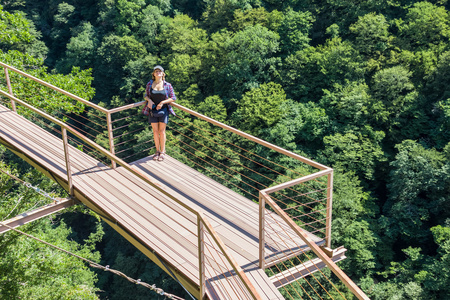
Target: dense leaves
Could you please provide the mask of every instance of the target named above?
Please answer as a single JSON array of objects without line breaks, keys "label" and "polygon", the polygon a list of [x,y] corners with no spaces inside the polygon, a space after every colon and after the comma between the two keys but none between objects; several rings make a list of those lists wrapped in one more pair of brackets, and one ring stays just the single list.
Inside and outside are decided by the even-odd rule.
[{"label": "dense leaves", "polygon": [[[6,1],[0,8],[0,60],[108,108],[140,101],[154,65],[161,64],[166,68],[167,80],[173,84],[180,103],[196,111],[332,167],[336,169],[333,220],[333,246],[344,245],[349,251],[342,268],[374,299],[445,299],[450,297],[449,256],[450,196],[450,2],[445,0],[422,1],[410,0],[319,1],[229,0],[139,0],[39,1]],[[237,154],[218,147],[216,143],[227,136],[203,121],[195,120],[180,112],[180,119],[171,119],[168,149],[181,160],[187,149],[201,158],[213,157],[206,173],[220,165],[239,171],[256,166],[244,166]],[[161,272],[132,248],[115,249],[110,239],[115,234],[107,230],[106,236],[99,248],[105,261],[113,261],[127,270],[136,269],[150,281],[159,279]],[[36,86],[20,81],[14,93],[51,112],[58,108],[79,112],[85,109],[47,91],[35,94]],[[145,294],[137,291],[134,298],[126,293],[127,284],[100,274],[99,285],[108,299],[137,299]],[[71,230],[63,225],[57,227],[41,222],[34,228],[44,236],[58,236],[61,244],[76,248],[65,240]],[[95,278],[85,268],[72,266],[82,273],[66,284],[74,293],[80,278],[88,280],[86,295],[93,295]],[[266,157],[272,154],[236,138],[237,145]],[[23,287],[8,283],[8,293],[15,296],[26,292]],[[233,189],[243,177],[234,174],[224,175]],[[12,195],[0,208],[4,212],[12,209],[17,197]],[[139,141],[150,139],[150,130],[132,134]],[[7,181],[3,181],[0,192],[18,188]],[[129,131],[142,127],[143,120],[131,121]],[[99,129],[98,141],[107,147],[106,135]],[[6,153],[4,160],[9,164],[20,163],[12,156]],[[214,137],[199,136],[200,130],[210,130]],[[261,185],[268,184],[263,177],[250,177]],[[164,276],[160,282],[162,286],[175,285]],[[31,287],[29,291],[38,299],[39,292]],[[24,259],[21,251],[10,259]],[[6,247],[18,247],[13,238]],[[49,284],[41,280],[32,286]],[[195,131],[194,139],[184,136]],[[0,78],[3,89],[7,82]]]},{"label": "dense leaves", "polygon": [[[7,299],[97,299],[96,293],[99,289],[95,287],[97,276],[94,271],[89,269],[88,265],[79,259],[12,231],[0,235],[0,298]],[[95,251],[96,244],[101,240],[103,233],[101,226],[91,226],[89,235],[84,237],[76,234],[68,227],[60,215],[36,221],[19,229],[51,244],[90,260],[98,262],[100,258],[99,252]],[[1,200],[0,217],[2,221],[51,202],[51,200],[45,197],[4,173],[0,173],[0,194]],[[19,166],[12,164],[14,159],[7,153],[5,148],[0,146],[0,168],[44,191],[51,192],[50,195],[56,197],[65,197],[65,191],[61,188],[28,165]],[[83,209],[71,209],[72,213],[83,213]],[[4,161],[9,161],[9,166],[5,165]]]}]

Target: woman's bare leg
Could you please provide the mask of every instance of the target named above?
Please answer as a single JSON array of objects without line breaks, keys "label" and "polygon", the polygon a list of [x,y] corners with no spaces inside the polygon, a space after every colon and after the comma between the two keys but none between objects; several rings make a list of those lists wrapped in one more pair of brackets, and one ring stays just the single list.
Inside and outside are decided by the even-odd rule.
[{"label": "woman's bare leg", "polygon": [[160,147],[160,142],[159,127],[159,123],[151,123],[153,131],[153,135],[156,151],[156,153],[161,152]]},{"label": "woman's bare leg", "polygon": [[159,135],[159,139],[160,151],[161,153],[165,153],[166,135],[166,124],[162,122],[158,122],[160,123],[156,123],[159,125],[158,129]]}]

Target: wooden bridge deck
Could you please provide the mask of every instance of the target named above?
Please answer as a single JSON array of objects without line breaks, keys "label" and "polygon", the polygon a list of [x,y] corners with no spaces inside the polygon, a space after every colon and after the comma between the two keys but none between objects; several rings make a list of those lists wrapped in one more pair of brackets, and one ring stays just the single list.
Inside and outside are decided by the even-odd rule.
[{"label": "wooden bridge deck", "polygon": [[[199,281],[197,234],[197,220],[193,214],[153,187],[122,167],[112,169],[73,147],[70,147],[72,177],[75,196],[85,204],[100,214],[107,222],[168,273],[174,276],[192,292]],[[264,272],[258,268],[259,226],[258,205],[167,155],[165,162],[155,162],[147,157],[133,163],[133,167],[145,173],[172,195],[193,209],[203,212],[234,258],[244,271],[260,295],[264,299],[284,299]],[[51,134],[17,114],[0,105],[0,142],[67,188],[67,180],[65,160],[62,140]],[[285,242],[267,240],[266,255],[268,262],[276,258],[276,253],[272,252],[271,243],[286,244],[286,249],[300,245],[303,249],[308,248],[299,237],[293,242]],[[219,291],[218,285],[210,284],[207,288],[209,299],[229,299],[224,291]],[[280,231],[292,232],[281,219],[275,216],[276,223],[270,225]],[[313,235],[309,237],[321,245],[324,241]],[[221,279],[206,277],[210,282]],[[246,299],[244,291],[242,297]],[[297,236],[292,233],[291,237]]]}]

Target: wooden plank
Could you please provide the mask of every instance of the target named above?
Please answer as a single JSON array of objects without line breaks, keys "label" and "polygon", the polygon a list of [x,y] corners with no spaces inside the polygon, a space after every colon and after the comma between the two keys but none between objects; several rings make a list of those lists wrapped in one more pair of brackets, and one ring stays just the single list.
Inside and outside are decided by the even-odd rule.
[{"label": "wooden plank", "polygon": [[[223,204],[228,208],[228,213],[224,213],[223,205],[217,205],[218,200],[212,202],[210,197],[200,202],[203,203],[215,213],[228,216],[229,215],[238,216],[238,218],[231,218],[232,223],[237,227],[244,229],[246,232],[253,231],[250,233],[253,239],[258,239],[258,219],[254,216],[258,216],[258,205],[239,194],[233,192],[234,194],[232,198],[228,198]],[[280,217],[272,216],[272,218],[276,218],[278,223],[276,229],[286,233],[278,233],[283,240],[289,235],[295,239],[296,243],[290,242],[287,246],[294,248],[302,247],[306,245]],[[186,181],[178,181],[178,188],[184,190],[196,200],[203,199],[206,195],[195,192],[201,189],[196,186],[181,187],[180,185],[184,186]],[[246,202],[248,204],[247,209],[248,211],[252,211],[251,216],[253,217],[248,217],[245,215],[239,215],[239,210],[234,210],[235,206],[233,204],[235,199],[240,199],[242,203]],[[203,183],[213,181],[202,174],[189,177],[198,179]],[[214,195],[211,191],[215,191],[215,189],[207,189],[210,196],[214,199],[222,198],[223,200],[222,194],[218,195]],[[319,244],[322,240],[310,234]],[[189,175],[197,173],[197,171],[189,170]],[[178,170],[186,169],[186,166],[177,167]],[[177,173],[169,173],[172,174],[184,174],[182,171]],[[175,161],[168,156],[166,157],[169,160]],[[146,170],[148,166],[141,165]],[[219,234],[221,234],[221,229],[218,229]],[[208,216],[208,210],[204,213]],[[145,161],[141,160],[141,164]],[[170,184],[170,179],[167,180]],[[238,219],[237,222],[233,220]],[[277,234],[271,234],[274,236]]]},{"label": "wooden plank", "polygon": [[246,273],[249,278],[252,278],[252,282],[254,283],[255,287],[258,287],[261,295],[264,299],[268,299],[272,300],[279,299],[285,299],[281,294],[278,289],[269,288],[267,287],[271,287],[272,283],[264,271],[264,270],[258,268],[256,265],[254,269],[246,270]]},{"label": "wooden plank", "polygon": [[[159,200],[162,205],[180,215],[184,218],[194,222],[195,218],[192,213],[171,199],[166,197],[165,195],[154,189],[150,186],[138,178],[134,178],[130,183],[130,189],[136,191],[136,193],[144,198],[150,196],[155,198]],[[130,173],[128,171],[120,167],[115,170],[127,178]]]},{"label": "wooden plank", "polygon": [[[112,170],[101,164],[95,159],[69,145],[70,151],[70,166],[73,171],[73,187],[94,202],[97,207],[133,236],[149,248],[155,251],[190,280],[199,282],[198,250],[195,215],[184,206],[169,197],[173,196],[197,211],[204,211],[209,221],[234,259],[247,275],[251,283],[258,287],[258,291],[264,299],[281,299],[279,293],[268,279],[263,270],[257,269],[258,245],[259,208],[257,204],[168,156],[164,162],[155,162],[146,158],[135,164],[158,184],[163,184],[165,191],[169,192],[169,196],[158,190],[122,167]],[[65,160],[62,140],[14,113],[8,113],[6,118],[0,117],[0,130],[9,132],[8,140],[14,140],[13,134],[20,136],[22,142],[16,142],[16,146],[24,148],[36,159],[47,165],[54,164],[52,172],[65,170]],[[216,254],[209,254],[206,259],[217,259],[207,267],[217,269],[222,262],[218,261]],[[231,288],[236,283],[222,283],[209,281],[211,285]],[[291,227],[274,223],[281,230]],[[164,168],[155,168],[155,164],[163,164]],[[206,248],[213,246],[205,244]]]},{"label": "wooden plank", "polygon": [[[139,214],[138,214],[121,201],[107,201],[116,197],[110,193],[105,189],[95,184],[95,188],[91,187],[90,192],[87,192],[87,196],[92,199],[96,199],[97,204],[117,221],[139,238],[148,246],[164,257],[170,257],[173,261],[173,265],[176,267],[180,267],[186,261],[194,261],[195,256],[189,255],[190,253],[182,250],[179,245],[179,241],[172,239],[170,231],[165,228],[168,233],[155,226]],[[185,269],[184,274],[194,280],[196,280],[196,270],[194,266],[189,269]],[[91,179],[84,183],[87,187],[91,185]],[[185,268],[189,267],[191,264],[189,263]],[[179,249],[174,250],[175,247],[179,247]],[[104,204],[99,204],[100,201]]]},{"label": "wooden plank", "polygon": [[[26,134],[28,132],[24,131],[23,131],[19,133],[21,133],[21,137],[24,138],[25,136],[25,140],[30,140],[34,143],[33,139],[35,136],[39,136],[34,133],[34,135]],[[47,156],[53,157],[58,156],[58,151],[51,147],[50,149],[46,149],[46,150],[51,152],[46,152]],[[32,145],[38,148],[42,147],[42,143],[36,142],[36,143]],[[41,156],[34,158],[38,160],[41,159],[42,161],[43,157]],[[49,133],[45,132],[45,136],[50,135]],[[60,156],[62,163],[63,158],[62,157],[63,155]],[[11,126],[8,131],[10,132],[11,130]],[[36,131],[44,131],[39,129]],[[81,160],[85,163],[87,161],[83,160]],[[94,165],[94,169],[98,166]],[[78,167],[79,170],[84,168],[82,168]],[[88,165],[88,167],[92,166],[93,165]],[[29,122],[25,122],[26,125]],[[32,130],[34,126],[31,126]],[[189,262],[192,259],[188,259]],[[61,147],[62,149],[62,143],[61,145],[60,143]],[[143,238],[143,236],[140,237]],[[24,127],[19,127],[22,128]]]},{"label": "wooden plank", "polygon": [[[36,140],[39,135],[37,133],[32,135],[30,131],[35,128],[31,128],[26,131],[26,128],[22,130],[17,127],[12,127],[8,120],[7,121],[4,114],[0,114],[0,117],[2,121],[0,124],[0,133],[4,139],[8,140],[9,142],[17,148],[20,148],[27,152],[30,157],[35,160],[40,160],[44,161],[51,170],[53,172],[64,178],[66,174],[63,161],[63,153],[60,157],[57,152],[50,148],[50,152],[47,152],[47,149],[43,148],[41,146]],[[43,154],[38,154],[37,150],[41,150],[42,148]],[[18,137],[21,137],[21,142],[18,141]],[[55,160],[52,160],[48,157],[54,157]],[[62,140],[61,142],[61,148],[62,146]]]},{"label": "wooden plank", "polygon": [[[251,235],[257,237],[258,233],[257,226],[248,226],[250,221],[254,221],[254,224],[257,224],[258,220],[254,213],[247,213],[252,211],[252,202],[239,194],[235,194],[231,197],[224,193],[219,193],[209,186],[207,184],[213,180],[191,169],[189,174],[191,178],[195,178],[195,184],[191,184],[191,182],[187,180],[178,181],[179,176],[183,174],[181,163],[179,163],[180,167],[179,168],[175,167],[170,174],[177,174],[177,178],[170,177],[164,181],[175,186],[175,180],[177,183],[177,189],[181,191],[188,196],[193,206],[204,211],[204,212],[208,217],[213,218],[213,215],[221,215],[221,221],[225,220],[242,228],[248,227],[248,229],[253,231]],[[242,197],[247,202],[247,206],[236,207],[234,199],[242,200]],[[143,170],[148,170],[149,167],[145,165],[140,165]],[[163,177],[165,173],[160,173],[158,176]],[[173,159],[166,155],[168,161]],[[229,194],[232,190],[227,190]]]}]

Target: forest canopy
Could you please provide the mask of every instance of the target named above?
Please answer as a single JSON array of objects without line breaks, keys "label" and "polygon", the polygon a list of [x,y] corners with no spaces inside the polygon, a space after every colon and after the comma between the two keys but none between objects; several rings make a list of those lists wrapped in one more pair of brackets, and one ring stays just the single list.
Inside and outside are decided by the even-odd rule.
[{"label": "forest canopy", "polygon": [[[450,1],[379,0],[347,1],[288,0],[284,1],[262,0],[65,0],[21,1],[0,1],[0,61],[26,71],[101,105],[111,107],[142,101],[145,87],[156,64],[164,66],[181,104],[239,129],[334,168],[333,246],[346,246],[348,258],[339,265],[373,299],[450,299]],[[119,252],[114,245],[117,235],[84,210],[60,216],[57,222],[41,221],[27,228],[72,249],[76,249],[99,261],[115,261],[116,268],[146,275],[142,278],[183,294],[183,290],[124,241]],[[46,274],[68,268],[79,270],[76,276],[65,282],[67,289],[84,299],[141,299],[147,292],[139,290],[132,296],[126,293],[129,285],[107,275],[98,274],[69,259],[61,258],[64,264],[56,266],[41,265],[40,271]],[[0,296],[5,297],[24,297],[38,299],[48,283],[32,279],[36,273],[9,268],[8,261],[22,261],[27,254],[14,249],[24,242],[16,234],[0,236]],[[0,147],[0,165],[33,182],[41,182],[47,188],[61,190],[10,153]],[[2,221],[25,192],[2,176],[0,216]],[[9,274],[30,279],[30,285],[11,284]],[[76,216],[87,220],[84,226],[77,225]],[[35,245],[26,242],[23,247],[34,249]],[[28,264],[40,264],[34,256]]]}]

